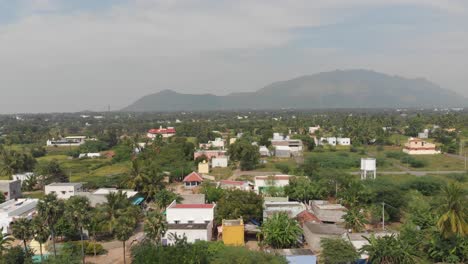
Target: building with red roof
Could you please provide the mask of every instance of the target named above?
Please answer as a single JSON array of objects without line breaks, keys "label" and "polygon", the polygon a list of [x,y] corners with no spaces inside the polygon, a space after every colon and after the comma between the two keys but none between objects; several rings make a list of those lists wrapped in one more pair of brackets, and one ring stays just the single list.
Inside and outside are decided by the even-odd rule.
[{"label": "building with red roof", "polygon": [[160,128],[156,129],[150,129],[147,133],[147,137],[151,139],[153,139],[160,135],[164,138],[166,138],[174,136],[176,133],[176,131],[174,127],[161,128],[163,127],[161,125]]},{"label": "building with red roof", "polygon": [[196,172],[192,172],[183,179],[184,184],[185,188],[193,188],[198,186],[202,184],[203,180],[203,179],[200,174],[199,174]]}]

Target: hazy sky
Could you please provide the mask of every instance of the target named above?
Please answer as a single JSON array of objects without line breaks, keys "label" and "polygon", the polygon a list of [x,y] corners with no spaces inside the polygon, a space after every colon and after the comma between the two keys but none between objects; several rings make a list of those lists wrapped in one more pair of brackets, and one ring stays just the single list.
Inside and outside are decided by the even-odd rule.
[{"label": "hazy sky", "polygon": [[462,0],[220,0],[0,0],[0,113],[77,111],[84,110],[105,110],[110,103],[113,110],[124,107],[143,95],[169,88],[181,92],[226,94],[230,92],[256,90],[272,82],[318,72],[339,69],[363,68],[410,77],[424,77],[468,97],[468,0]]}]

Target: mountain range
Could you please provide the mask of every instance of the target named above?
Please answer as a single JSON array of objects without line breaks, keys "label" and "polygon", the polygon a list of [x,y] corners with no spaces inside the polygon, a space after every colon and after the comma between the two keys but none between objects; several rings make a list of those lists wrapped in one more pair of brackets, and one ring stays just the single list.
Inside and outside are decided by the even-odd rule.
[{"label": "mountain range", "polygon": [[419,107],[461,107],[468,106],[468,99],[454,92],[445,89],[423,78],[410,79],[398,76],[393,76],[368,70],[338,70],[303,76],[289,80],[273,83],[255,92],[234,93],[223,96],[208,94],[183,94],[171,90],[167,90],[144,96],[121,111],[141,112],[186,111],[235,110],[250,109],[254,110],[291,108],[298,109],[339,108],[396,108]]}]

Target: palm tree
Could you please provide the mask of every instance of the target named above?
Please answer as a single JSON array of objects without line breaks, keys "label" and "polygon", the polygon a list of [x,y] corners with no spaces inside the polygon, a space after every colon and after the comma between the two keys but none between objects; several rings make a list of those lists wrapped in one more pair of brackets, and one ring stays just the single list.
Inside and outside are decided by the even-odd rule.
[{"label": "palm tree", "polygon": [[143,162],[138,159],[134,159],[131,164],[131,168],[130,170],[129,177],[126,181],[127,186],[137,191],[140,191],[143,184],[144,171],[144,167],[142,163]]},{"label": "palm tree", "polygon": [[275,248],[287,248],[296,245],[298,241],[299,236],[302,234],[302,230],[299,225],[297,221],[289,218],[287,214],[283,212],[278,212],[280,213],[276,213],[267,219],[262,225],[261,230],[261,234],[264,238],[264,242],[269,245]]},{"label": "palm tree", "polygon": [[145,220],[144,225],[144,230],[147,237],[153,242],[157,245],[160,243],[162,237],[165,233],[167,230],[167,224],[162,214],[156,211],[153,211],[148,214]]},{"label": "palm tree", "polygon": [[106,218],[109,232],[112,233],[114,232],[114,227],[115,227],[118,216],[123,213],[126,209],[130,207],[131,205],[125,193],[120,190],[114,193],[110,193],[106,196],[107,202],[102,208]]},{"label": "palm tree", "polygon": [[136,219],[132,216],[130,215],[124,214],[117,219],[117,225],[115,229],[115,237],[120,241],[122,241],[123,245],[123,254],[124,264],[126,264],[126,256],[125,258],[126,247],[125,243],[131,236],[133,232],[136,223]]},{"label": "palm tree", "polygon": [[360,250],[359,250],[361,254],[366,254],[369,256],[368,261],[369,263],[384,264],[410,264],[415,263],[416,258],[410,246],[402,240],[393,235],[376,238],[373,234],[369,238],[365,237],[369,244],[362,246]]},{"label": "palm tree", "polygon": [[38,215],[50,229],[52,237],[54,256],[56,256],[56,247],[55,230],[55,226],[58,220],[63,213],[64,209],[63,202],[57,199],[57,196],[53,193],[49,193],[51,194],[46,195],[43,199],[38,202],[37,207]]},{"label": "palm tree", "polygon": [[170,203],[175,200],[179,203],[182,199],[182,197],[175,193],[171,191],[166,189],[163,189],[156,193],[154,197],[155,202],[161,210],[166,208]]},{"label": "palm tree", "polygon": [[23,241],[24,248],[26,255],[28,254],[27,243],[27,241],[31,239],[33,236],[32,223],[31,225],[32,220],[24,218],[21,218],[12,223],[12,233],[14,237],[18,239]]},{"label": "palm tree", "polygon": [[104,222],[104,217],[101,211],[92,208],[89,214],[90,216],[85,224],[87,229],[90,233],[92,237],[93,241],[94,256],[96,256],[97,255],[96,250],[96,233],[100,230],[101,230],[102,223]]},{"label": "palm tree", "polygon": [[43,261],[43,256],[42,245],[48,241],[50,235],[50,231],[47,225],[44,225],[44,223],[43,219],[40,219],[38,215],[32,219],[33,229],[34,239],[38,242],[40,246],[40,250],[41,262]]},{"label": "palm tree", "polygon": [[2,257],[3,253],[10,245],[14,240],[14,238],[8,235],[5,235],[3,232],[3,227],[1,227],[0,230],[0,258]]},{"label": "palm tree", "polygon": [[350,228],[351,229],[355,232],[359,232],[363,230],[364,229],[364,225],[368,223],[365,217],[359,208],[350,208],[347,212],[343,217],[343,219],[345,223],[346,228]]},{"label": "palm tree", "polygon": [[83,264],[85,264],[84,242],[83,237],[83,228],[86,222],[90,217],[89,213],[91,209],[89,200],[87,197],[79,196],[73,196],[66,202],[65,207],[65,212],[66,218],[70,220],[79,231],[80,233],[81,244],[82,256],[82,260]]},{"label": "palm tree", "polygon": [[468,234],[468,225],[467,220],[468,216],[466,213],[466,197],[464,192],[462,188],[459,184],[451,183],[444,187],[442,193],[443,201],[440,207],[441,216],[437,222],[437,226],[442,235],[446,238],[456,235],[465,236]]}]

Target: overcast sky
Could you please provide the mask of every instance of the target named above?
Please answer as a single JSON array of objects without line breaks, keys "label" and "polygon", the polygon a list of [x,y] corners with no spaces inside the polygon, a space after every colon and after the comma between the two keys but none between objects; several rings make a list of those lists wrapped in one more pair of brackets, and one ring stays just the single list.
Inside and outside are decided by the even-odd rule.
[{"label": "overcast sky", "polygon": [[124,107],[144,95],[170,88],[180,92],[226,94],[231,92],[256,90],[272,82],[323,71],[358,68],[411,77],[424,77],[444,87],[468,96],[468,0],[231,0],[0,0],[0,113],[31,112],[51,112],[93,110],[106,110],[109,103],[114,110]]}]

